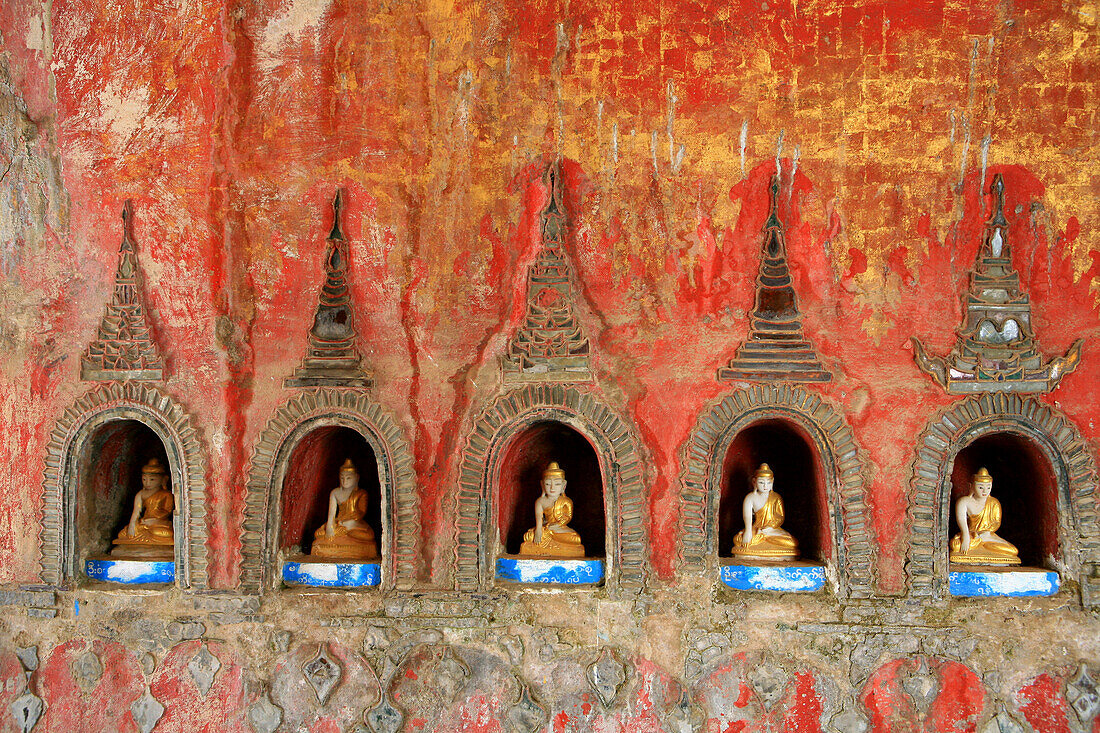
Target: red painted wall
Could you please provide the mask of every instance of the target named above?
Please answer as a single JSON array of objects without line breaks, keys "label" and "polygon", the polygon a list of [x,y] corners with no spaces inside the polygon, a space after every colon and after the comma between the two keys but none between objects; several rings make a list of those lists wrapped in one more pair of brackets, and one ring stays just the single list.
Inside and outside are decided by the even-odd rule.
[{"label": "red painted wall", "polygon": [[1071,4],[717,3],[607,4],[432,2],[364,6],[342,1],[104,5],[98,2],[14,0],[0,8],[6,63],[3,121],[14,144],[2,190],[7,219],[0,284],[0,582],[35,580],[43,452],[53,420],[86,388],[78,380],[78,356],[94,334],[112,283],[123,199],[132,197],[149,311],[171,375],[166,388],[191,411],[208,447],[211,583],[222,588],[236,585],[245,478],[253,443],[285,393],[280,384],[303,356],[335,187],[347,186],[352,285],[362,349],[376,376],[375,398],[396,414],[414,449],[424,542],[423,581],[447,586],[453,555],[449,502],[468,425],[499,384],[498,358],[522,311],[527,266],[536,248],[542,164],[562,155],[582,324],[592,340],[597,378],[607,399],[633,421],[648,457],[652,556],[663,581],[676,574],[679,449],[706,403],[727,389],[714,376],[746,334],[769,179],[780,159],[788,250],[808,333],[837,379],[821,391],[844,407],[866,456],[881,591],[902,591],[906,494],[915,438],[937,409],[951,402],[914,365],[908,339],[914,334],[942,353],[950,346],[989,202],[979,193],[995,171],[1004,174],[1014,261],[1035,304],[1034,321],[1043,350],[1061,353],[1078,337],[1087,338],[1082,367],[1049,397],[1094,444],[1100,395],[1100,323],[1094,289],[1100,270],[1096,112],[1098,64],[1096,14]]}]

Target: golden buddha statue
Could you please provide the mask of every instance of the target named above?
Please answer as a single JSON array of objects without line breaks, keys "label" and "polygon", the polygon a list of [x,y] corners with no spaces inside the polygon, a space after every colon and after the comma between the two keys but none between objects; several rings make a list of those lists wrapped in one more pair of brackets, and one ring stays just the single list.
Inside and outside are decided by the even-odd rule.
[{"label": "golden buddha statue", "polygon": [[955,516],[961,532],[950,540],[949,562],[971,565],[1019,565],[1021,561],[1016,547],[994,533],[1001,526],[1002,512],[1000,501],[990,495],[992,487],[992,477],[984,466],[972,478],[970,494],[958,498],[955,507]]},{"label": "golden buddha statue", "polygon": [[781,528],[784,518],[784,510],[781,498],[773,491],[774,475],[767,463],[762,463],[754,475],[753,488],[743,501],[743,516],[745,528],[735,536],[731,553],[736,557],[772,560],[791,560],[799,557],[798,543],[792,535]]},{"label": "golden buddha statue", "polygon": [[131,517],[126,527],[122,529],[113,543],[112,556],[171,560],[174,556],[174,536],[172,518],[174,507],[174,496],[168,485],[168,475],[162,463],[156,458],[152,458],[143,466],[141,475],[142,487],[135,496]]},{"label": "golden buddha statue", "polygon": [[519,554],[523,556],[542,558],[584,558],[585,551],[580,537],[576,531],[567,526],[573,515],[573,501],[563,494],[566,485],[565,474],[556,462],[551,462],[544,471],[542,479],[543,494],[535,501],[535,527],[525,533]]},{"label": "golden buddha statue", "polygon": [[374,530],[363,520],[368,508],[368,493],[358,486],[359,474],[348,458],[341,467],[339,473],[339,486],[330,492],[327,521],[315,533],[310,555],[314,557],[333,558],[356,561],[377,559],[379,557]]}]

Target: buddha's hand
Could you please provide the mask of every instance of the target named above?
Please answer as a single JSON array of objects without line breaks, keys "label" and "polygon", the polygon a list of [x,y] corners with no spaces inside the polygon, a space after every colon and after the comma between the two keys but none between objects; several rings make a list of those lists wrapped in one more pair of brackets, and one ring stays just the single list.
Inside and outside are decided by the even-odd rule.
[{"label": "buddha's hand", "polygon": [[753,538],[753,532],[751,526],[747,526],[744,530],[743,537],[743,544],[747,546],[750,544]]},{"label": "buddha's hand", "polygon": [[328,521],[325,526],[326,532],[326,536],[330,537],[334,536],[335,530],[333,521]]},{"label": "buddha's hand", "polygon": [[542,538],[543,532],[541,528],[535,528],[534,538],[535,544],[542,545]]}]

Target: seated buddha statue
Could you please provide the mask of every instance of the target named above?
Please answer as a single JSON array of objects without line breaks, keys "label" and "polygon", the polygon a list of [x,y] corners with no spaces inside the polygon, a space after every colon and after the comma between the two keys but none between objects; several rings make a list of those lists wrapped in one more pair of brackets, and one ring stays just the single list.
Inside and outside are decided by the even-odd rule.
[{"label": "seated buddha statue", "polygon": [[994,533],[1001,526],[1002,512],[1000,501],[990,495],[993,479],[986,468],[981,468],[972,478],[970,494],[958,498],[955,507],[955,516],[961,532],[950,540],[949,562],[972,565],[1019,565],[1021,561],[1016,547]]},{"label": "seated buddha statue", "polygon": [[584,558],[585,550],[578,533],[567,526],[573,515],[573,501],[563,494],[566,484],[565,473],[556,462],[551,462],[545,470],[542,479],[542,493],[535,503],[535,527],[525,532],[519,555],[540,558]]},{"label": "seated buddha statue", "polygon": [[781,498],[773,491],[774,475],[768,464],[763,463],[754,474],[753,488],[743,501],[743,516],[745,528],[735,536],[731,553],[736,557],[770,560],[791,560],[799,557],[798,543],[792,535],[781,528],[784,518],[784,510]]},{"label": "seated buddha statue", "polygon": [[368,507],[368,493],[358,486],[359,474],[348,458],[341,467],[339,473],[339,486],[332,490],[329,497],[327,522],[316,530],[310,553],[312,557],[334,558],[357,561],[379,558],[374,530],[364,520]]},{"label": "seated buddha statue", "polygon": [[132,513],[128,523],[113,542],[112,556],[170,560],[174,557],[174,536],[172,518],[174,507],[174,496],[168,485],[168,475],[162,463],[156,458],[152,458],[143,466],[141,477],[142,487],[135,496]]}]

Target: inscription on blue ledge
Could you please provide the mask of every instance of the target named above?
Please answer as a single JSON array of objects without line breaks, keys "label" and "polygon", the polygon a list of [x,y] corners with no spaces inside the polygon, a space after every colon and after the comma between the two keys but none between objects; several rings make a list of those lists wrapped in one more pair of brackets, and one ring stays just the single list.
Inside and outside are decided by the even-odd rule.
[{"label": "inscription on blue ledge", "polygon": [[737,590],[762,590],[786,592],[811,592],[823,589],[825,582],[824,566],[806,563],[790,565],[759,565],[725,564],[720,567],[720,579],[728,587]]},{"label": "inscription on blue ledge", "polygon": [[513,582],[572,585],[596,584],[602,582],[604,575],[604,562],[600,559],[541,559],[510,557],[499,557],[497,561],[497,578]]},{"label": "inscription on blue ledge", "polygon": [[952,595],[967,597],[986,597],[993,596],[1010,597],[1049,596],[1055,594],[1060,588],[1060,579],[1056,572],[1037,569],[984,569],[982,570],[952,570],[949,574],[949,591]]},{"label": "inscription on blue ledge", "polygon": [[125,584],[150,584],[174,582],[175,568],[175,561],[149,561],[129,559],[91,558],[85,562],[85,572],[88,577],[94,580]]},{"label": "inscription on blue ledge", "polygon": [[381,569],[379,563],[308,561],[286,561],[283,566],[282,578],[285,583],[293,585],[348,588],[378,586],[381,580]]}]

